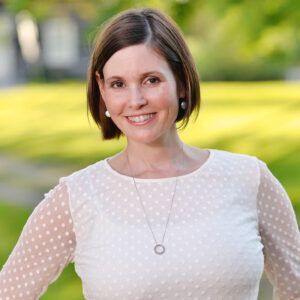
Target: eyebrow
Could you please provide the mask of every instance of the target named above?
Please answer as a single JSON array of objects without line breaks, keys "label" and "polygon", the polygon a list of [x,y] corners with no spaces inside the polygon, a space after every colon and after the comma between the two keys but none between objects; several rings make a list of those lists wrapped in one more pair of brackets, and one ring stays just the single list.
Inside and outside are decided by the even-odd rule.
[{"label": "eyebrow", "polygon": [[[163,75],[161,72],[157,71],[150,71],[146,72],[140,75],[143,77],[145,77],[151,74],[155,74],[154,73],[164,76]],[[112,76],[106,79],[105,81],[108,81],[114,79],[122,79],[122,76],[117,75],[113,75],[115,76]]]}]

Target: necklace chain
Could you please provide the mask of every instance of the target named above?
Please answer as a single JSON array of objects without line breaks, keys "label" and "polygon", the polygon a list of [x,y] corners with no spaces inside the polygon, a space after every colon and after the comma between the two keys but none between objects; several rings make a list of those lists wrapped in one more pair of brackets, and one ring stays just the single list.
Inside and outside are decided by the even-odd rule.
[{"label": "necklace chain", "polygon": [[[178,177],[178,173],[179,173],[178,169],[177,169],[174,188],[171,200],[171,203],[165,228],[161,243],[158,243],[153,231],[146,213],[144,205],[141,199],[142,199],[137,187],[136,181],[133,175],[132,177],[133,183],[139,200],[141,204],[147,223],[148,226],[151,232],[156,245],[155,244],[154,251],[155,253],[160,255],[164,253],[165,251],[165,247],[163,244],[166,232],[169,222],[172,209],[175,196],[177,187]],[[130,163],[129,164],[128,152],[126,151],[127,162],[129,166],[131,173],[132,174],[133,174]],[[182,156],[183,154],[183,142],[182,144]]]}]

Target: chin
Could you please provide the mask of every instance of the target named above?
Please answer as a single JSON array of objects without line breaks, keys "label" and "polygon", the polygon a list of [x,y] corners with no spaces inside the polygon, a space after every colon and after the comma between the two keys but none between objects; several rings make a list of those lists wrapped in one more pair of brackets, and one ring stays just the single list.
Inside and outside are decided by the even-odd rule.
[{"label": "chin", "polygon": [[147,144],[152,143],[160,139],[161,137],[161,135],[145,134],[142,134],[138,135],[127,135],[126,134],[128,141],[134,141],[132,142]]}]

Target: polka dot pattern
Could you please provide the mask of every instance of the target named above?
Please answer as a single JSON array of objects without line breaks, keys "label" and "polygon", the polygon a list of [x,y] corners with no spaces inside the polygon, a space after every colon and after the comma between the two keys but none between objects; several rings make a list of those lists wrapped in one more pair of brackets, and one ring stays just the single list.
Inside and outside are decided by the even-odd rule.
[{"label": "polka dot pattern", "polygon": [[260,232],[264,246],[263,252],[265,259],[265,270],[268,277],[274,287],[274,299],[300,299],[300,237],[296,219],[290,199],[284,188],[275,176],[271,172],[267,166],[263,161],[259,161],[261,178],[261,183],[259,187],[257,200]]},{"label": "polka dot pattern", "polygon": [[27,221],[19,238],[17,243],[0,273],[0,300],[9,300],[18,299],[23,300],[36,299],[45,292],[49,284],[56,280],[59,275],[67,264],[72,260],[76,242],[72,219],[70,213],[68,198],[68,190],[66,184],[61,183],[44,196],[46,197],[36,207]]},{"label": "polka dot pattern", "polygon": [[[25,225],[17,244],[0,273],[0,300],[23,299],[28,300],[37,299],[58,276],[68,263],[74,262],[76,272],[81,279],[85,299],[96,300],[195,299],[257,300],[260,278],[265,269],[274,286],[277,300],[300,299],[299,233],[295,215],[288,196],[278,181],[271,173],[264,162],[252,156],[211,149],[209,159],[195,171],[178,177],[177,191],[164,243],[166,250],[162,256],[154,253],[155,244],[131,178],[113,170],[107,160],[100,161],[61,179],[59,183],[35,209]],[[175,178],[135,179],[151,226],[157,240],[161,241],[170,207]]]}]

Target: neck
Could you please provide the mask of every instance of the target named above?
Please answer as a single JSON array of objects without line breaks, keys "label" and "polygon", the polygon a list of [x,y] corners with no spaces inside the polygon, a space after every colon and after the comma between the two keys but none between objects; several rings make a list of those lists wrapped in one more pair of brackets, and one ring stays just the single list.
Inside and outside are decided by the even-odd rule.
[{"label": "neck", "polygon": [[128,140],[127,146],[125,152],[128,158],[127,165],[129,161],[129,164],[130,171],[133,176],[144,174],[148,172],[169,172],[173,173],[179,168],[180,162],[184,159],[183,150],[183,143],[176,132],[174,135],[166,137],[158,141],[151,143],[147,144],[137,143],[133,141]]}]

